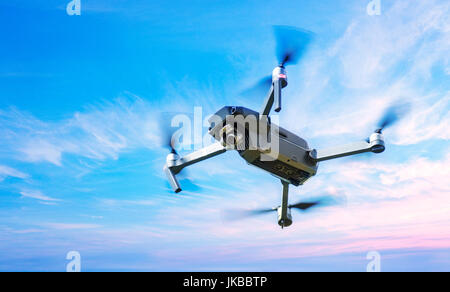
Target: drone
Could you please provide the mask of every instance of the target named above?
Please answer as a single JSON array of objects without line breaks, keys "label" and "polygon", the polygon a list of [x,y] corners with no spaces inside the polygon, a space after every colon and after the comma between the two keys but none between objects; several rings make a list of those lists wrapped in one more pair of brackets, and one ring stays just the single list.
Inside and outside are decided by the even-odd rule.
[{"label": "drone", "polygon": [[[305,51],[313,37],[313,33],[305,30],[283,26],[274,26],[278,47],[277,52],[279,64],[272,70],[272,75],[263,79],[257,86],[270,88],[260,111],[256,111],[242,106],[226,106],[217,111],[209,121],[210,125],[208,133],[214,137],[214,143],[204,148],[181,157],[175,149],[173,135],[169,140],[170,153],[167,157],[164,171],[174,192],[179,194],[182,190],[176,176],[185,168],[229,151],[236,151],[247,163],[265,171],[281,181],[282,189],[281,206],[269,209],[252,211],[251,214],[261,214],[271,212],[278,212],[278,224],[282,229],[293,224],[291,209],[306,211],[312,208],[323,204],[323,200],[304,202],[289,204],[288,199],[290,185],[297,187],[302,185],[317,174],[319,163],[338,158],[365,153],[373,153],[378,154],[385,151],[385,144],[382,131],[397,120],[402,112],[400,106],[393,106],[388,109],[369,138],[358,142],[326,149],[318,149],[310,148],[306,140],[291,132],[273,123],[270,117],[270,113],[273,107],[275,112],[280,112],[282,108],[282,91],[288,84],[286,66],[296,64]],[[248,126],[252,120],[256,122],[256,127]],[[260,137],[267,138],[267,142],[261,143]],[[276,143],[276,151],[271,150]]]}]

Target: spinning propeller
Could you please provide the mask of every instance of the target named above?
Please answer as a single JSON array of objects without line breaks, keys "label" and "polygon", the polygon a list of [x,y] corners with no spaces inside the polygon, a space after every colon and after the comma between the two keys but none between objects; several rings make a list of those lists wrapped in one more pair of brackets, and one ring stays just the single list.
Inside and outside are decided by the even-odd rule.
[{"label": "spinning propeller", "polygon": [[283,67],[286,65],[291,65],[296,64],[306,51],[313,38],[313,33],[309,31],[297,28],[286,26],[274,26],[274,30],[277,42],[277,55],[279,63],[279,66]]},{"label": "spinning propeller", "polygon": [[[377,127],[375,131],[375,133],[380,134],[387,128],[391,127],[393,125],[409,112],[410,108],[410,104],[408,103],[397,103],[385,109],[385,112],[379,121]],[[370,143],[370,138],[367,138],[366,141]]]},{"label": "spinning propeller", "polygon": [[[329,196],[324,197],[316,198],[309,201],[299,202],[295,204],[288,205],[288,209],[296,209],[304,213],[311,211],[313,208],[329,206],[338,204],[339,202],[335,197]],[[248,217],[256,216],[278,211],[280,207],[276,207],[268,209],[244,210],[230,210],[225,213],[226,217],[225,218],[232,221]]]},{"label": "spinning propeller", "polygon": [[384,129],[389,127],[393,125],[405,115],[406,115],[410,108],[410,104],[408,103],[403,103],[401,104],[396,104],[388,108],[385,112],[383,116],[379,121],[377,130],[375,132],[381,134]]},{"label": "spinning propeller", "polygon": [[[297,64],[304,55],[313,39],[314,35],[312,32],[294,27],[286,26],[274,26],[274,32],[277,44],[276,53],[278,61],[279,67],[283,68],[288,65],[292,65]],[[243,91],[243,94],[247,94],[265,91],[272,83],[272,76],[268,76],[263,78],[255,85],[249,89]]]}]

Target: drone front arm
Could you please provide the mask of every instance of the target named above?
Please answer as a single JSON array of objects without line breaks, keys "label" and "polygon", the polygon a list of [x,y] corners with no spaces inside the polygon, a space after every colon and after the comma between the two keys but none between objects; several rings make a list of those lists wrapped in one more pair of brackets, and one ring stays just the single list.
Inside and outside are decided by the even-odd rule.
[{"label": "drone front arm", "polygon": [[281,93],[282,87],[281,80],[278,80],[273,83],[271,87],[264,103],[264,105],[260,113],[261,116],[268,116],[275,102],[275,112],[280,112],[281,110]]},{"label": "drone front arm", "polygon": [[[176,176],[180,171],[186,167],[191,165],[224,153],[227,150],[221,143],[217,142],[216,143],[194,152],[187,155],[183,157],[179,158],[174,154],[170,154],[166,166],[163,168],[173,189],[177,193],[181,191],[181,188],[177,180]],[[171,156],[174,159],[170,159]]]},{"label": "drone front arm", "polygon": [[260,115],[263,116],[268,116],[272,108],[274,101],[274,95],[275,89],[273,83],[272,85],[267,96],[265,100],[264,105],[260,112]]},{"label": "drone front arm", "polygon": [[363,141],[358,142],[338,147],[322,150],[311,150],[310,155],[311,159],[315,161],[315,162],[319,162],[333,159],[348,156],[359,154],[367,152],[380,153],[385,150],[384,137],[379,133],[374,133],[369,137],[369,142]]},{"label": "drone front arm", "polygon": [[226,152],[226,149],[221,143],[217,142],[211,145],[189,154],[185,156],[178,159],[172,169],[174,169],[176,174],[184,168],[191,165],[202,161],[216,156]]}]

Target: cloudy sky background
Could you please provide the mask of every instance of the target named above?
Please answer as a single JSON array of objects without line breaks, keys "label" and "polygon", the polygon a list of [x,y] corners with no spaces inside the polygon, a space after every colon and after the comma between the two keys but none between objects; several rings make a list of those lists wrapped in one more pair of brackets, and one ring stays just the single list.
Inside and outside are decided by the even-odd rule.
[{"label": "cloudy sky background", "polygon": [[[366,271],[368,251],[379,251],[383,270],[450,270],[450,81],[450,3],[446,1],[416,1],[382,0],[382,15],[367,16],[365,0],[343,1],[263,1],[130,1],[82,0],[82,16],[69,16],[65,12],[66,0],[52,0],[41,3],[15,0],[0,4],[0,199],[0,270],[65,271],[67,251],[79,251],[82,257],[82,270],[130,270],[175,271],[205,270],[300,271],[307,270]],[[276,214],[230,222],[224,220],[222,211],[233,208],[267,208],[279,204],[281,188],[278,180],[248,165],[233,151],[191,167],[181,182],[185,191],[178,195],[172,193],[162,171],[167,150],[162,147],[157,122],[160,111],[193,113],[195,106],[201,106],[205,117],[225,105],[242,105],[259,110],[265,96],[243,96],[239,93],[270,72],[276,64],[272,26],[279,24],[302,27],[315,32],[315,40],[308,53],[298,66],[288,68],[290,84],[284,95],[284,108],[279,117],[281,124],[307,139],[311,147],[322,148],[363,139],[371,133],[385,108],[394,102],[406,101],[412,104],[410,113],[400,122],[385,132],[387,151],[380,155],[367,155],[321,163],[318,175],[300,188],[291,188],[291,202],[322,195],[342,197],[346,203],[305,214],[293,212],[294,225],[282,231],[276,223]]]}]

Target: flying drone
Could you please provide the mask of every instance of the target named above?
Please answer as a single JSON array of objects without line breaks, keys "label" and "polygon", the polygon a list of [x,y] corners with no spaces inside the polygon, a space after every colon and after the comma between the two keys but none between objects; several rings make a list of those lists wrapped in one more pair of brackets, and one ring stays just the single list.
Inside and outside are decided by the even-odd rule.
[{"label": "flying drone", "polygon": [[[401,110],[398,106],[389,108],[373,133],[365,140],[328,149],[315,149],[310,147],[305,139],[271,122],[269,115],[273,107],[275,112],[280,112],[282,108],[282,91],[288,84],[286,66],[296,64],[305,51],[312,39],[313,33],[296,28],[281,26],[274,27],[276,39],[279,65],[273,69],[271,76],[263,79],[258,83],[257,87],[265,86],[269,89],[263,105],[259,112],[242,106],[226,106],[219,110],[210,120],[209,134],[214,137],[215,142],[209,146],[181,157],[175,150],[172,135],[169,141],[170,153],[167,158],[164,170],[174,192],[178,194],[182,190],[176,176],[185,168],[194,164],[230,151],[236,151],[249,164],[268,172],[281,181],[282,187],[281,205],[275,208],[253,211],[252,214],[260,214],[274,211],[278,213],[278,223],[282,228],[290,226],[293,222],[291,213],[291,209],[306,211],[313,207],[321,205],[324,200],[288,204],[289,185],[300,186],[317,174],[319,163],[328,160],[370,152],[378,154],[385,151],[385,145],[382,133],[385,128],[393,124],[399,117]],[[271,143],[262,143],[257,139],[267,135],[270,142],[276,141],[277,151],[271,151]],[[249,120],[256,121],[257,127],[249,127]]]}]

